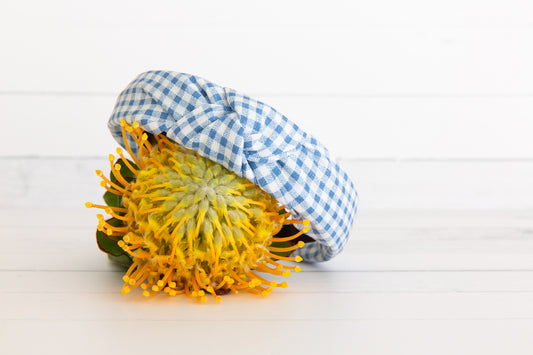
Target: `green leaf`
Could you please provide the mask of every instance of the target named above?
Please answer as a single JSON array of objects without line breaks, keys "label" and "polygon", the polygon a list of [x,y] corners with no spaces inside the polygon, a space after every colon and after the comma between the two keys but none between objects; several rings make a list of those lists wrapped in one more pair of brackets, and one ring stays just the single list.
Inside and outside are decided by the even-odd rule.
[{"label": "green leaf", "polygon": [[[120,174],[127,182],[131,182],[135,180],[136,179],[136,175],[130,170],[124,162],[123,159],[119,158],[114,164],[120,164],[121,168],[120,169]],[[123,183],[118,180],[115,176],[115,175],[111,170],[110,175],[110,181],[122,187],[125,187]],[[134,168],[134,169],[138,170],[138,169],[137,165],[129,160],[127,160]]]},{"label": "green leaf", "polygon": [[[293,244],[289,242],[272,242],[270,246],[280,248],[284,248],[291,247]],[[291,251],[281,252],[277,252],[271,251],[271,253],[279,256],[288,257],[293,252]]]},{"label": "green leaf", "polygon": [[108,206],[113,207],[123,207],[122,204],[122,200],[121,196],[119,196],[110,192],[111,191],[106,191],[106,192],[103,196],[104,201]]},{"label": "green leaf", "polygon": [[112,240],[110,236],[109,237],[106,233],[97,230],[96,234],[96,238],[99,249],[104,252],[111,255],[118,256],[125,254],[125,252],[119,245],[118,247],[117,241]]},{"label": "green leaf", "polygon": [[[136,175],[132,172],[122,160],[123,159],[120,159],[116,162],[121,165],[121,169],[120,171],[121,175],[127,179],[129,178],[134,179],[136,179]],[[133,162],[129,160],[126,161],[129,162],[135,170],[139,170],[138,166]]]},{"label": "green leaf", "polygon": [[120,256],[114,256],[110,254],[108,254],[108,258],[113,262],[122,266],[127,267],[131,266],[131,265],[133,262],[131,258],[128,254],[118,255]]},{"label": "green leaf", "polygon": [[112,226],[117,227],[122,227],[126,225],[125,222],[119,219],[113,217],[106,220],[106,222]]},{"label": "green leaf", "polygon": [[[112,226],[117,227],[121,227],[125,226],[125,223],[121,220],[114,218],[110,218],[105,221]],[[102,232],[106,238],[113,242],[117,243],[119,241],[123,239],[123,236],[111,235],[106,234],[108,233]]]},{"label": "green leaf", "polygon": [[[129,168],[126,163],[124,163],[123,159],[118,159],[116,163],[121,165],[120,174],[127,180],[134,180],[137,178],[136,177],[135,173],[131,170]],[[126,161],[136,170],[139,170],[138,166],[133,162],[129,160]]]}]

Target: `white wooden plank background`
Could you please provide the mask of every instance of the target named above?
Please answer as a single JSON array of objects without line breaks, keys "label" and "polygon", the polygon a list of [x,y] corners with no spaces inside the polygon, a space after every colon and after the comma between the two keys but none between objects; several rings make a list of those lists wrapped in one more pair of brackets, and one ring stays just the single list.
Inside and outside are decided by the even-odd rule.
[{"label": "white wooden plank background", "polygon": [[251,93],[316,94],[491,94],[530,94],[533,71],[530,65],[533,55],[528,45],[533,39],[531,24],[532,4],[527,1],[500,1],[458,0],[427,4],[419,0],[397,3],[387,0],[364,4],[360,1],[297,1],[290,4],[280,1],[258,6],[239,0],[220,3],[192,4],[188,2],[156,1],[149,7],[142,1],[120,1],[113,4],[103,1],[81,4],[60,0],[49,2],[27,1],[8,1],[0,22],[4,33],[1,46],[6,49],[0,74],[3,90],[45,92],[51,91],[114,92],[120,90],[137,74],[146,69],[165,68],[198,74],[219,83]]},{"label": "white wooden plank background", "polygon": [[[533,321],[532,294],[533,253],[532,222],[528,215],[472,213],[394,213],[360,214],[357,231],[342,255],[327,264],[305,265],[302,272],[291,277],[289,288],[261,300],[244,294],[224,298],[221,304],[198,305],[183,298],[157,297],[146,301],[138,292],[124,297],[119,294],[121,272],[94,248],[87,214],[62,210],[44,212],[27,209],[23,211],[5,211],[0,220],[2,245],[10,245],[0,251],[0,271],[3,281],[0,285],[0,329],[4,348],[15,349],[21,353],[69,353],[74,346],[79,353],[94,353],[163,351],[177,345],[181,351],[211,352],[224,344],[233,345],[236,337],[240,337],[230,352],[242,354],[253,352],[269,354],[287,351],[299,353],[320,353],[328,349],[348,354],[356,351],[367,354],[426,354],[429,348],[433,354],[507,353],[528,354],[532,346],[530,332]],[[36,218],[26,223],[23,216]]]},{"label": "white wooden plank background", "polygon": [[[530,136],[533,129],[533,97],[406,97],[362,97],[260,96],[261,100],[274,106],[327,146],[335,156],[347,159],[417,158],[430,159],[533,159],[533,141]],[[0,106],[3,110],[3,129],[7,132],[0,141],[0,156],[105,156],[114,150],[116,144],[107,132],[106,124],[114,105],[117,95],[66,95],[12,94],[0,96]]]},{"label": "white wooden plank background", "polygon": [[[200,353],[238,353],[440,354],[531,354],[533,321],[533,187],[533,68],[533,2],[525,0],[371,1],[273,1],[257,3],[242,0],[214,1],[68,1],[4,0],[0,5],[0,272],[0,342],[4,351],[15,354],[102,354],[193,351]],[[328,263],[307,266],[289,279],[290,287],[260,300],[247,294],[224,298],[222,304],[200,305],[178,297],[146,300],[137,293],[119,295],[121,269],[110,264],[94,245],[95,216],[81,205],[102,196],[94,170],[104,168],[115,145],[105,126],[117,95],[140,71],[162,69],[190,72],[243,92],[272,105],[329,147],[355,182],[362,202],[347,250]]]},{"label": "white wooden plank background", "polygon": [[[530,184],[533,179],[533,161],[475,161],[436,161],[342,160],[341,164],[355,182],[358,189],[361,207],[370,210],[446,210],[450,211],[479,210],[533,211],[533,189]],[[103,171],[109,170],[107,156],[96,158],[0,158],[0,162],[5,170],[0,179],[0,208],[34,208],[45,209],[52,205],[62,209],[80,209],[87,200],[100,201],[103,189],[99,186],[100,180],[94,172],[97,168]]]}]

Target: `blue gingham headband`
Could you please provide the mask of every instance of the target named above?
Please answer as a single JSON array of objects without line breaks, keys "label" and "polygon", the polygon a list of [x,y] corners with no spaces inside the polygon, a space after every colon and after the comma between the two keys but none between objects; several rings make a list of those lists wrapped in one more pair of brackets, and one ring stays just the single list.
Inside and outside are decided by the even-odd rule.
[{"label": "blue gingham headband", "polygon": [[[309,262],[326,261],[337,255],[344,247],[352,227],[358,200],[353,182],[319,142],[270,106],[230,89],[222,87],[196,76],[181,73],[162,71],[150,71],[141,74],[119,95],[108,126],[115,139],[123,146],[120,122],[122,118],[129,124],[137,121],[144,130],[155,135],[165,132],[169,138],[207,158],[217,162],[242,177],[246,178],[263,189],[288,208],[296,218],[309,219],[311,230],[305,234],[314,239],[316,243],[306,243],[304,247],[293,252]],[[137,147],[133,140],[129,146]]]}]

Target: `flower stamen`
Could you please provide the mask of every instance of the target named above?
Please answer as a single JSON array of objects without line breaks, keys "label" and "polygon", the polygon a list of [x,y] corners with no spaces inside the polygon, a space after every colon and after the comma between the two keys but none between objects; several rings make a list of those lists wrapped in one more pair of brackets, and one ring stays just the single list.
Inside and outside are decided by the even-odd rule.
[{"label": "flower stamen", "polygon": [[[131,194],[130,192],[123,189],[123,188],[109,180],[100,170],[96,170],[96,175],[103,179],[102,183],[103,182],[110,185],[113,188],[117,190],[122,194],[128,195]],[[106,186],[102,185],[100,186],[104,187]]]},{"label": "flower stamen", "polygon": [[121,158],[124,163],[128,168],[130,171],[136,175],[138,174],[138,170],[134,168],[128,160],[124,157],[122,148],[118,147],[116,149],[117,154],[121,157]]},{"label": "flower stamen", "polygon": [[279,260],[291,261],[300,262],[303,260],[300,256],[290,257],[286,257],[270,253],[271,252],[265,251],[265,255],[266,255],[272,258]]},{"label": "flower stamen", "polygon": [[86,202],[85,205],[88,208],[97,208],[104,209],[104,210],[109,208],[116,212],[123,212],[125,213],[129,211],[126,208],[116,207],[111,206],[94,204],[90,202]]},{"label": "flower stamen", "polygon": [[[137,287],[141,287],[143,296],[149,297],[162,291],[171,297],[180,294],[195,298],[200,302],[206,302],[210,293],[216,302],[220,302],[221,294],[243,290],[265,297],[271,293],[274,287],[287,287],[287,282],[268,281],[261,273],[286,277],[302,269],[297,266],[285,266],[277,261],[302,261],[301,257],[281,256],[305,245],[303,241],[296,242],[297,238],[309,230],[309,222],[287,219],[292,215],[269,195],[247,180],[236,175],[225,168],[171,141],[164,135],[149,135],[141,129],[137,121],[129,125],[121,120],[121,129],[126,150],[130,153],[133,163],[123,157],[123,150],[118,147],[117,152],[121,160],[114,162],[115,156],[109,155],[112,176],[108,178],[99,170],[96,174],[102,178],[100,185],[115,196],[104,195],[104,199],[115,206],[103,206],[87,202],[85,206],[103,209],[112,218],[105,220],[103,215],[98,215],[98,230],[106,232],[109,240],[115,242],[133,262],[123,278],[124,284],[121,293],[126,294]],[[298,224],[304,226],[301,231],[287,237],[274,237],[287,224]],[[137,156],[133,156],[130,142],[138,144]],[[292,242],[293,246],[276,245],[272,242]]]},{"label": "flower stamen", "polygon": [[299,237],[303,234],[308,232],[311,229],[308,227],[304,227],[304,228],[295,234],[287,237],[275,237],[271,238],[271,241],[276,242],[284,242],[291,241]]},{"label": "flower stamen", "polygon": [[131,222],[135,221],[136,220],[132,217],[124,216],[114,213],[111,208],[106,208],[105,211],[108,214],[117,219],[124,221]]},{"label": "flower stamen", "polygon": [[128,131],[133,138],[133,136],[130,131],[132,131],[131,127],[126,124],[125,120],[122,119],[120,123],[121,126],[122,140],[124,143],[124,145],[130,156],[134,161],[136,165],[140,165],[138,160],[136,156],[133,153],[128,142],[128,140],[126,135],[126,131],[128,128]]},{"label": "flower stamen", "polygon": [[303,247],[305,244],[305,242],[301,241],[297,242],[299,243],[293,245],[289,247],[277,247],[269,246],[268,249],[273,252],[287,252],[292,251],[299,248]]},{"label": "flower stamen", "polygon": [[128,186],[129,182],[124,179],[120,172],[121,168],[121,164],[114,164],[115,157],[111,154],[109,154],[109,160],[111,168],[111,172],[120,183],[124,186]]}]

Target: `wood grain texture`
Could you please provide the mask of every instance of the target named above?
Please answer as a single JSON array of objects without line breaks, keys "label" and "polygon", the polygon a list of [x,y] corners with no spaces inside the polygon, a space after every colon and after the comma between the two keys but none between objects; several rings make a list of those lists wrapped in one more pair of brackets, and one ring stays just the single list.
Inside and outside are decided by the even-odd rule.
[{"label": "wood grain texture", "polygon": [[533,79],[533,69],[528,65],[533,59],[533,54],[525,44],[533,41],[533,28],[380,28],[368,30],[312,27],[280,28],[276,27],[224,28],[185,27],[163,32],[156,28],[135,27],[127,29],[109,27],[58,26],[45,28],[9,39],[4,38],[0,45],[8,50],[0,73],[1,91],[14,92],[26,91],[39,92],[119,92],[139,73],[152,69],[174,70],[199,75],[219,84],[252,94],[318,94],[337,95],[341,94],[434,95],[531,95],[530,83]]},{"label": "wood grain texture", "polygon": [[[533,127],[533,97],[487,97],[483,98],[443,97],[340,97],[274,96],[262,95],[257,98],[271,105],[318,139],[330,150],[333,155],[342,159],[485,159],[533,159],[533,141],[529,138]],[[107,120],[113,109],[116,95],[21,95],[0,95],[0,106],[3,111],[3,128],[5,133],[0,141],[0,156],[107,156],[116,146],[107,129]]]},{"label": "wood grain texture", "polygon": [[[517,213],[496,215],[487,212],[453,213],[388,213],[363,214],[347,248],[341,256],[325,264],[308,265],[288,280],[290,286],[263,299],[249,294],[226,296],[221,304],[199,304],[182,297],[171,298],[166,296],[145,299],[137,291],[125,296],[120,295],[121,269],[107,262],[91,238],[95,222],[82,211],[4,210],[0,210],[0,277],[0,338],[4,349],[15,349],[17,353],[68,354],[75,348],[78,354],[122,352],[126,346],[129,354],[164,351],[178,343],[180,351],[212,352],[220,349],[220,344],[233,344],[230,340],[237,336],[242,338],[230,353],[247,354],[253,348],[257,354],[279,353],[279,348],[292,353],[320,353],[326,350],[341,354],[363,353],[368,354],[467,354],[475,353],[496,354],[511,350],[513,354],[529,354],[533,348],[529,332],[533,323],[533,310],[531,306],[533,265],[505,269],[520,260],[532,260],[533,240],[530,235],[531,219]],[[412,262],[425,260],[425,268],[405,270],[401,260]],[[381,264],[376,255],[395,256],[388,265]],[[484,258],[491,263],[477,264],[477,271],[467,269]],[[468,261],[459,269],[452,270],[462,261]],[[308,341],[309,334],[318,334],[312,342]],[[61,341],[53,340],[55,334],[61,334]]]},{"label": "wood grain texture", "polygon": [[[444,211],[456,210],[529,211],[533,210],[533,190],[531,183],[533,176],[533,162],[529,161],[398,161],[388,161],[344,160],[340,163],[355,183],[360,199],[360,208],[364,210],[431,210]],[[0,208],[30,208],[45,209],[52,205],[57,208],[79,210],[86,201],[101,202],[102,189],[99,185],[99,180],[94,171],[100,169],[105,172],[109,171],[107,154],[99,158],[0,159],[1,164],[5,170],[0,176]]]},{"label": "wood grain texture", "polygon": [[[326,4],[320,1],[295,0],[289,3],[282,0],[273,0],[268,4],[252,4],[245,0],[229,0],[224,3],[214,1],[192,2],[165,0],[156,0],[151,7],[141,0],[120,0],[110,3],[103,0],[96,0],[90,4],[73,4],[66,0],[50,0],[45,4],[36,0],[23,0],[19,1],[6,1],[2,19],[11,24],[15,24],[15,17],[32,21],[37,26],[58,24],[112,27],[137,27],[141,26],[167,28],[180,25],[212,26],[216,25],[257,26],[340,25],[354,27],[380,25],[408,25],[491,26],[526,26],[531,24],[528,11],[533,8],[532,4],[525,0],[510,0],[503,3],[497,0],[487,0],[481,8],[477,0],[453,0],[429,3],[423,0],[406,0],[400,4],[392,0],[378,0],[371,2],[332,0]],[[138,22],[139,17],[143,19],[142,23]]]},{"label": "wood grain texture", "polygon": [[[480,211],[449,212],[441,211],[421,212],[411,211],[383,211],[367,212],[363,210],[359,213],[350,239],[343,253],[330,262],[321,264],[303,265],[303,271],[329,273],[333,272],[432,271],[533,271],[533,242],[531,214],[501,211],[484,212]],[[9,247],[0,249],[0,270],[27,271],[90,271],[99,272],[115,270],[95,245],[96,212],[80,208],[72,211],[61,210],[59,219],[58,214],[37,209],[13,210],[0,219],[0,233]],[[27,214],[32,215],[32,222],[21,228]],[[499,223],[494,223],[491,219],[499,219]]]},{"label": "wood grain texture", "polygon": [[447,95],[531,95],[533,53],[526,44],[533,40],[533,31],[529,17],[533,5],[524,1],[498,2],[456,1],[429,5],[417,0],[400,5],[391,0],[367,4],[346,1],[281,3],[253,7],[242,0],[221,4],[210,2],[199,4],[165,1],[155,3],[149,7],[141,1],[81,5],[62,0],[43,3],[36,1],[8,2],[0,18],[0,44],[4,53],[0,70],[0,90],[11,92],[118,92],[139,73],[149,69],[168,69],[197,74],[222,85],[253,94],[379,94],[408,95],[418,94]]},{"label": "wood grain texture", "polygon": [[[22,354],[71,354],[73,347],[79,354],[114,353],[142,354],[156,352],[165,352],[178,347],[179,351],[203,354],[218,353],[249,354],[252,348],[255,354],[278,354],[283,351],[298,354],[320,354],[330,352],[350,355],[354,352],[371,355],[424,355],[430,352],[437,355],[447,355],[451,353],[460,355],[481,354],[495,355],[510,352],[517,355],[529,355],[533,346],[530,335],[531,321],[522,319],[470,319],[452,320],[448,319],[428,320],[423,319],[409,320],[400,319],[358,320],[285,320],[278,321],[260,320],[251,321],[211,319],[210,321],[150,320],[121,321],[105,320],[94,321],[78,320],[9,320],[9,327],[5,327],[5,348],[17,348]],[[69,341],[57,342],[50,334],[60,334]],[[33,337],[31,342],[24,341],[29,334]],[[241,337],[235,346],[235,336]],[[320,334],[311,339],[312,334]],[[43,332],[44,326],[49,331]],[[142,341],[133,342],[134,338]]]}]

